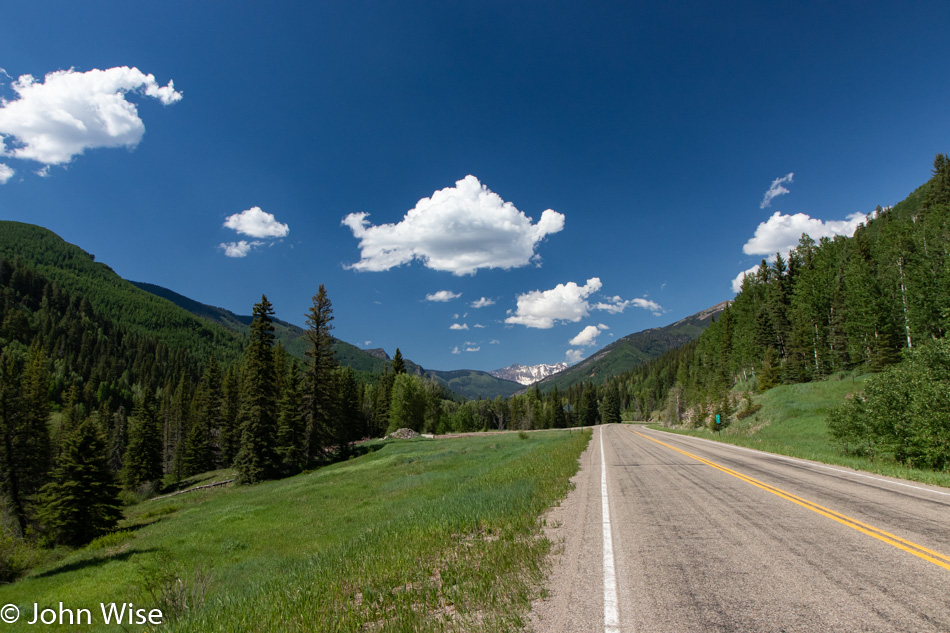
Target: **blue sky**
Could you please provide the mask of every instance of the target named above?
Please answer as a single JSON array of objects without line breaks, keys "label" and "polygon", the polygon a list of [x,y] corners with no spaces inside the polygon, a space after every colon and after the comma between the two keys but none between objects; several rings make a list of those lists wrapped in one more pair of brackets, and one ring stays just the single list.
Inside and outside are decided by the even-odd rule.
[{"label": "blue sky", "polygon": [[125,278],[156,283],[201,301],[246,314],[265,292],[281,318],[300,324],[320,282],[333,300],[337,337],[360,346],[396,349],[429,369],[483,369],[583,358],[621,335],[668,324],[732,296],[736,275],[797,240],[796,232],[849,233],[865,212],[898,202],[929,176],[934,154],[950,152],[950,83],[946,65],[950,2],[837,3],[243,2],[30,2],[4,3],[0,72],[0,218],[42,224],[97,256]]}]

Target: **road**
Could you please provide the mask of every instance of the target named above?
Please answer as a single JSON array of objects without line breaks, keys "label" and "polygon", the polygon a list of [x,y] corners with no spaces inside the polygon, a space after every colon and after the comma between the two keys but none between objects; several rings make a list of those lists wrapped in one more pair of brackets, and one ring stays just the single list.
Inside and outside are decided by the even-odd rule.
[{"label": "road", "polygon": [[950,632],[950,490],[887,478],[630,425],[597,427],[570,495],[549,517],[550,534],[558,545],[547,598],[536,602],[532,614],[534,630],[542,633],[567,632],[680,633],[703,632]]}]

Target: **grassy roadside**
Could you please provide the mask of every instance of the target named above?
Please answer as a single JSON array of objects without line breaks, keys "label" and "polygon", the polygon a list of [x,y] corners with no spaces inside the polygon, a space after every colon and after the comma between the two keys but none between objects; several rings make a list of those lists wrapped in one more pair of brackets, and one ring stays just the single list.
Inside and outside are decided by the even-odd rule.
[{"label": "grassy roadside", "polygon": [[387,442],[368,455],[290,479],[247,487],[216,488],[140,504],[129,511],[128,529],[32,573],[17,583],[0,587],[0,604],[18,604],[24,617],[7,631],[34,630],[23,622],[32,617],[33,605],[91,609],[93,626],[43,626],[43,630],[123,630],[102,625],[99,602],[132,602],[138,607],[181,611],[180,619],[160,627],[166,631],[502,631],[519,629],[542,580],[542,565],[551,543],[541,538],[539,515],[566,492],[590,433],[547,432],[447,439]]},{"label": "grassy roadside", "polygon": [[763,406],[758,412],[742,420],[733,419],[731,423],[720,435],[705,428],[695,429],[672,428],[653,426],[658,429],[676,433],[692,435],[770,452],[817,461],[930,484],[950,487],[950,473],[907,468],[893,462],[845,455],[829,436],[827,428],[827,416],[831,408],[841,404],[849,394],[859,392],[867,375],[856,376],[845,373],[823,381],[779,386],[755,397],[754,402]]}]

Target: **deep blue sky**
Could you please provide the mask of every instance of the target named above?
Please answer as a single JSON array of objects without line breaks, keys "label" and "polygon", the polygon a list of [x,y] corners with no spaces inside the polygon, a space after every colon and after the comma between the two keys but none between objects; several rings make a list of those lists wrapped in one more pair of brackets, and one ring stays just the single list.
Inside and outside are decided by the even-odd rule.
[{"label": "deep blue sky", "polygon": [[[531,364],[583,357],[622,335],[672,322],[732,296],[732,280],[766,255],[746,245],[760,227],[760,241],[777,249],[789,230],[897,203],[928,177],[935,153],[950,151],[950,73],[947,69],[950,2],[826,3],[264,2],[30,2],[5,2],[0,50],[0,129],[7,155],[0,158],[0,218],[40,224],[87,250],[126,278],[159,284],[198,300],[246,315],[265,292],[282,318],[299,324],[320,282],[333,300],[337,336],[354,344],[402,352],[429,369],[493,369],[517,362]],[[417,202],[469,175],[537,224],[547,208],[563,215],[563,229],[546,232],[520,264],[460,275],[430,268],[420,257],[387,270],[359,270],[361,243],[342,219],[366,212],[369,225],[398,224]],[[154,76],[154,88],[173,82],[182,99],[164,105],[141,85],[126,92],[146,130],[134,147],[102,147],[77,132],[86,150],[57,159],[25,157],[31,127],[9,107],[26,98],[14,89],[15,78],[29,74],[41,85],[49,73],[71,69],[77,74],[126,66]],[[478,239],[468,226],[451,223],[452,202],[426,225],[431,243],[463,253]],[[227,218],[256,206],[290,229],[284,237],[253,238],[223,226]],[[553,300],[559,284],[587,284],[587,293],[518,309],[518,297],[534,290]],[[263,241],[243,257],[227,257],[220,243]],[[784,193],[762,208],[763,197],[775,180],[794,172]],[[54,111],[30,103],[24,110],[42,120]],[[425,299],[439,290],[461,295],[444,303]],[[601,333],[574,341],[590,325]],[[399,244],[414,249],[410,230]],[[495,305],[471,308],[483,296]]]}]

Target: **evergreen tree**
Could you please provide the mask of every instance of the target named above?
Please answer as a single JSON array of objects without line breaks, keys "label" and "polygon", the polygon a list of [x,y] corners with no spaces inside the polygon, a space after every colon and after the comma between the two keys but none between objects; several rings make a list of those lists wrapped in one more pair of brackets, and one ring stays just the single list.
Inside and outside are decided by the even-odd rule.
[{"label": "evergreen tree", "polygon": [[276,381],[273,358],[274,333],[272,304],[263,295],[261,301],[254,305],[249,344],[246,351],[244,365],[244,387],[241,394],[241,404],[238,418],[241,431],[241,445],[234,464],[238,472],[238,480],[242,483],[253,483],[278,477],[280,473],[280,458],[277,451],[277,404]]},{"label": "evergreen tree", "polygon": [[605,389],[602,418],[603,424],[621,423],[620,399],[616,387],[612,384],[608,384]]},{"label": "evergreen tree", "polygon": [[186,443],[183,472],[186,477],[214,469],[218,462],[218,448],[216,439],[220,436],[220,429],[223,424],[224,402],[220,370],[216,357],[213,352],[209,357],[204,373],[197,387],[193,401],[192,423]]},{"label": "evergreen tree", "polygon": [[277,443],[282,465],[282,471],[287,474],[299,473],[307,464],[306,421],[303,403],[303,385],[297,362],[293,360],[287,373],[278,407],[278,432]]},{"label": "evergreen tree", "polygon": [[393,358],[391,363],[392,369],[394,375],[398,375],[406,372],[406,368],[404,359],[399,348],[397,347]]},{"label": "evergreen tree", "polygon": [[241,435],[239,423],[239,415],[241,403],[241,375],[236,363],[230,366],[225,374],[223,382],[223,408],[220,435],[220,449],[218,467],[231,467],[240,449]]},{"label": "evergreen tree", "polygon": [[305,353],[308,361],[306,372],[306,390],[305,403],[307,419],[308,447],[307,459],[312,462],[323,458],[325,449],[332,441],[332,417],[335,407],[333,383],[334,371],[338,364],[332,348],[333,340],[331,334],[333,317],[332,304],[322,283],[313,297],[313,303],[306,316],[308,328],[304,336],[308,346]]},{"label": "evergreen tree", "polygon": [[146,484],[154,484],[160,481],[163,475],[162,456],[162,441],[158,418],[155,411],[154,401],[149,393],[145,392],[133,412],[133,416],[129,431],[129,440],[123,460],[123,480],[127,488],[134,490]]},{"label": "evergreen tree", "polygon": [[47,424],[50,410],[47,394],[49,387],[49,377],[45,355],[39,347],[34,345],[26,356],[24,370],[19,371],[19,363],[10,355],[0,352],[0,491],[7,500],[21,536],[25,534],[32,499],[47,479],[51,457],[51,442]]},{"label": "evergreen tree", "polygon": [[600,417],[600,413],[598,409],[597,391],[594,385],[589,383],[584,385],[584,389],[582,397],[581,415],[580,426],[592,426],[598,424]]},{"label": "evergreen tree", "polygon": [[337,368],[335,374],[336,390],[335,399],[337,407],[333,422],[333,434],[336,442],[338,457],[344,459],[349,455],[350,444],[362,437],[365,431],[362,421],[362,414],[358,397],[358,388],[354,372],[351,367]]},{"label": "evergreen tree", "polygon": [[563,428],[567,428],[567,418],[564,409],[564,405],[556,385],[555,386],[550,396],[551,416],[551,427],[560,429]]},{"label": "evergreen tree", "polygon": [[76,546],[87,543],[98,536],[114,529],[121,516],[118,490],[109,467],[105,441],[96,425],[89,419],[82,423],[64,438],[62,450],[52,475],[52,481],[44,486],[41,493],[44,505],[39,516],[55,542]]}]

